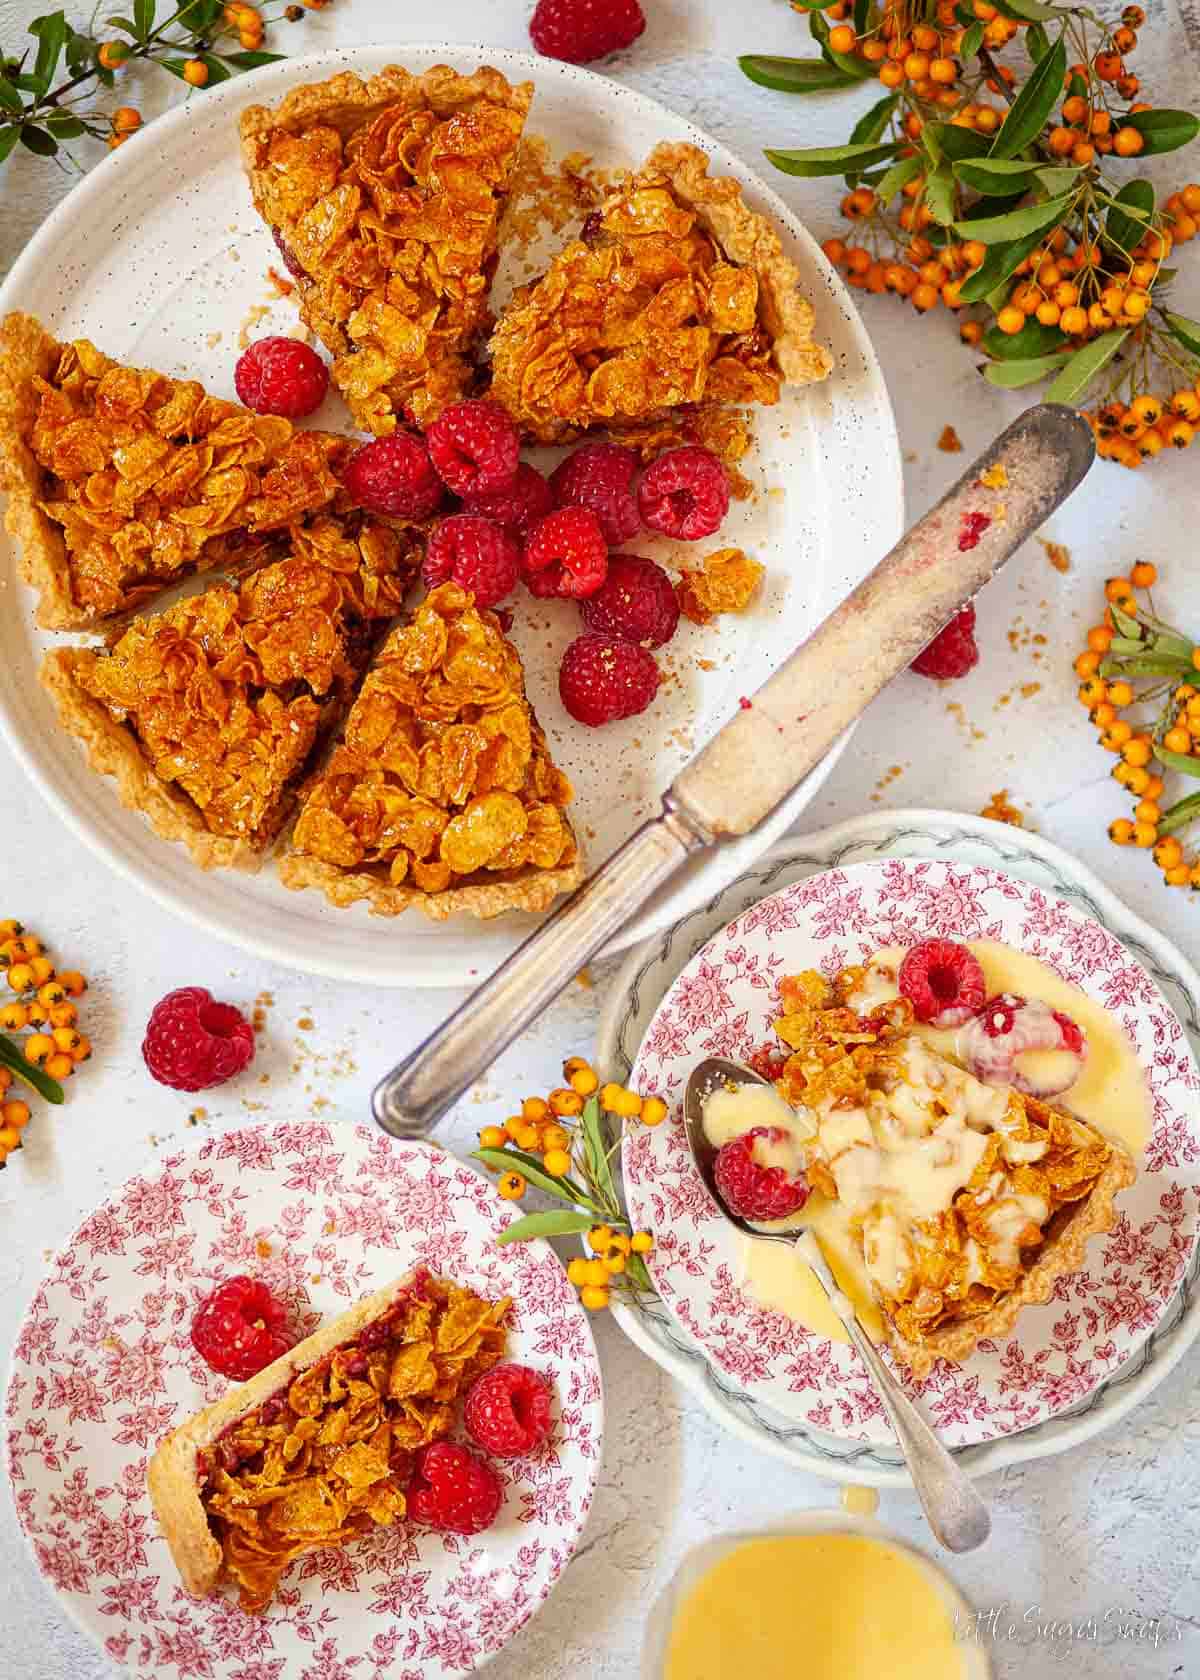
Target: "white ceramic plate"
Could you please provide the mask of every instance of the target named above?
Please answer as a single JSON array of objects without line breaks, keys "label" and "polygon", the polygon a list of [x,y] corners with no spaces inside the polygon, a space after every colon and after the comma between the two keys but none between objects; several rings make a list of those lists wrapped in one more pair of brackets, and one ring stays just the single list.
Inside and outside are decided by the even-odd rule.
[{"label": "white ceramic plate", "polygon": [[[941,1370],[927,1384],[926,1403],[967,1466],[978,1472],[1060,1450],[1114,1422],[1167,1373],[1199,1330],[1195,1197],[1200,1159],[1192,1049],[1198,1031],[1196,974],[1181,956],[1054,846],[985,821],[927,812],[900,812],[866,818],[784,846],[709,904],[632,955],[614,984],[600,1033],[599,1058],[606,1071],[626,1077],[656,1018],[667,1028],[677,1013],[659,1007],[682,972],[695,978],[714,934],[720,946],[700,979],[708,987],[733,979],[740,1006],[725,1014],[730,1039],[764,1037],[770,990],[747,981],[763,938],[761,912],[744,913],[781,887],[872,860],[874,866],[823,900],[815,881],[785,902],[760,968],[782,953],[781,973],[842,946],[849,961],[877,934],[879,912],[897,932],[905,901],[880,902],[877,879],[890,868],[899,884],[942,882],[952,865],[951,918],[960,933],[973,933],[972,882],[988,885],[979,900],[1010,941],[1060,961],[1069,948],[1072,978],[1116,1009],[1142,1043],[1157,1097],[1154,1138],[1137,1185],[1121,1196],[1122,1226],[1090,1247],[1088,1268],[1053,1304],[1023,1313],[1014,1345],[978,1355],[960,1372]],[[685,1329],[675,1300],[640,1314],[617,1308],[622,1327],[653,1357],[687,1382],[726,1426],[801,1465],[838,1479],[902,1486],[907,1479],[888,1436],[869,1411],[860,1377],[841,1369],[841,1352],[760,1313],[732,1337],[709,1314],[712,1281],[694,1300],[683,1285]],[[691,1241],[699,1278],[717,1263],[700,1253],[690,1208],[670,1215],[669,1226]],[[636,1161],[627,1185],[637,1218],[650,1218],[650,1181]],[[861,930],[833,929],[828,907],[846,896],[864,913]],[[734,1371],[738,1349],[758,1336],[765,1359],[763,1371]],[[661,1161],[658,1193],[686,1205],[683,1176]],[[936,914],[937,897],[928,883],[912,905],[924,916]],[[648,1048],[671,1058],[670,1033],[660,1029]],[[720,942],[721,930],[737,916],[747,936]],[[645,1084],[675,1071],[647,1058]],[[1003,869],[1012,897],[980,871]],[[690,1065],[709,1031],[706,1027],[684,1054]],[[923,865],[875,862],[896,858],[947,860]],[[705,1225],[702,1241],[721,1240]],[[1012,1385],[1018,1357],[1027,1365]]]},{"label": "white ceramic plate", "polygon": [[[767,565],[769,582],[754,612],[706,630],[685,624],[663,661],[674,676],[645,715],[595,732],[568,719],[557,698],[557,670],[562,649],[579,628],[572,606],[519,600],[515,636],[526,662],[531,698],[577,791],[576,824],[596,864],[653,811],[675,772],[890,547],[902,528],[902,480],[894,422],[878,365],[848,294],[811,238],[777,197],[725,148],[651,100],[597,74],[550,60],[489,48],[483,55],[513,80],[532,78],[538,88],[529,125],[559,155],[581,149],[607,169],[635,163],[662,139],[687,139],[708,151],[715,171],[739,178],[751,202],[771,214],[816,306],[818,334],[834,353],[836,371],[828,384],[794,393],[757,418],[758,445],[747,466],[759,493],[732,511],[719,541],[741,544]],[[0,308],[38,313],[60,337],[85,334],[114,356],[202,380],[230,399],[238,336],[251,307],[272,301],[266,270],[279,256],[251,205],[238,158],[236,118],[243,106],[350,67],[366,76],[391,61],[419,69],[440,60],[470,71],[482,55],[444,46],[360,47],[287,62],[223,84],[155,122],[95,168],[48,220],[0,290]],[[414,912],[397,923],[371,918],[364,907],[335,912],[317,893],[286,893],[273,876],[203,875],[118,804],[111,787],[83,771],[77,746],[59,731],[34,673],[48,639],[36,632],[10,549],[0,561],[10,603],[0,622],[0,713],[19,759],[62,817],[89,846],[168,908],[242,947],[299,969],[381,985],[469,984],[492,970],[530,930],[526,916],[434,926]],[[725,884],[793,821],[833,766],[836,751],[753,836],[692,862],[616,939],[615,951],[666,925]],[[252,330],[256,336],[295,325],[291,306],[279,299]],[[347,412],[331,397],[313,423],[349,431]],[[498,297],[526,271],[514,252],[501,270]],[[641,537],[632,547],[664,557],[684,546]]]},{"label": "white ceramic plate", "polygon": [[[75,1622],[135,1675],[186,1674],[216,1680],[295,1680],[387,1669],[418,1680],[469,1673],[501,1649],[538,1608],[575,1550],[600,1465],[603,1423],[600,1369],[586,1315],[554,1252],[541,1242],[497,1248],[493,1239],[509,1218],[483,1175],[429,1144],[395,1144],[373,1129],[307,1122],[230,1132],[131,1181],[87,1218],[52,1262],[16,1338],[6,1400],[8,1460],[18,1518],[40,1568]],[[545,1373],[553,1385],[555,1429],[538,1454],[499,1466],[508,1486],[494,1527],[470,1540],[399,1524],[349,1546],[313,1552],[291,1567],[264,1615],[246,1615],[228,1590],[200,1602],[186,1597],[154,1519],[145,1485],[146,1463],[161,1436],[230,1387],[196,1356],[188,1334],[196,1304],[220,1279],[244,1272],[261,1278],[313,1328],[419,1262],[492,1298],[513,1297],[508,1353]]]}]

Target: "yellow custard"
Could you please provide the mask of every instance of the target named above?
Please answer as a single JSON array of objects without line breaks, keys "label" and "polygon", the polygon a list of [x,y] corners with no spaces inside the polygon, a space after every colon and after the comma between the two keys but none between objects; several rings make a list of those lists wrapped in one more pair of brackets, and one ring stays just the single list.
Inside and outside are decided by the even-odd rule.
[{"label": "yellow custard", "polygon": [[681,1599],[670,1633],[662,1680],[910,1680],[969,1680],[963,1643],[956,1642],[953,1611],[934,1577],[915,1557],[886,1542],[856,1534],[823,1532],[751,1540],[730,1551]]},{"label": "yellow custard", "polygon": [[[968,942],[983,970],[989,996],[1006,991],[1041,1001],[1068,1014],[1086,1033],[1089,1053],[1080,1079],[1053,1101],[1123,1145],[1136,1159],[1148,1140],[1153,1115],[1149,1088],[1134,1046],[1112,1014],[1036,959],[996,941]],[[815,1334],[832,1341],[849,1342],[847,1331],[803,1257],[781,1244],[759,1243],[745,1236],[741,1249],[741,1284],[760,1305],[786,1314]],[[883,1320],[875,1301],[861,1242],[849,1229],[850,1208],[815,1193],[801,1212],[762,1228],[768,1230],[808,1229],[815,1235],[840,1287],[852,1301],[860,1324],[876,1342],[884,1339]],[[738,1091],[717,1093],[705,1104],[705,1132],[717,1146],[755,1126],[770,1125],[788,1132],[798,1146],[813,1135],[812,1117],[792,1111],[772,1090],[742,1086]],[[893,977],[905,953],[902,946],[877,951],[855,1002],[864,1012],[899,994]],[[939,1030],[916,1024],[913,1035],[949,1061],[960,1064],[957,1029]],[[963,1096],[971,1104],[990,1105],[993,1095],[1003,1108],[1002,1091],[968,1082]],[[914,1194],[935,1195],[937,1174],[933,1166],[911,1181]],[[971,1133],[957,1137],[957,1173],[969,1175]],[[778,1164],[787,1166],[787,1145],[775,1147]],[[1027,1069],[1030,1073],[1051,1071],[1048,1059],[1045,1066]],[[1051,1059],[1055,1051],[1036,1054]]]}]

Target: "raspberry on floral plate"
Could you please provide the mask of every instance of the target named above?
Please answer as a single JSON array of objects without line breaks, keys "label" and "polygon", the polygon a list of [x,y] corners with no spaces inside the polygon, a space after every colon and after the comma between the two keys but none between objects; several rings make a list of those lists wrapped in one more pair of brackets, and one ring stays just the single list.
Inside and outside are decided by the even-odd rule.
[{"label": "raspberry on floral plate", "polygon": [[[173,1155],[114,1193],[83,1222],[51,1264],[18,1334],[5,1406],[9,1464],[19,1520],[41,1569],[71,1615],[117,1665],[146,1680],[166,1672],[236,1680],[269,1658],[270,1680],[306,1680],[318,1649],[328,1673],[364,1673],[383,1663],[416,1680],[469,1674],[501,1650],[541,1604],[572,1556],[587,1515],[600,1463],[603,1421],[599,1366],[586,1314],[559,1261],[543,1242],[495,1246],[509,1213],[482,1174],[427,1144],[394,1142],[367,1128],[305,1121],[227,1132],[195,1153]],[[246,1614],[229,1587],[202,1601],[186,1597],[154,1519],[145,1482],[146,1462],[164,1435],[237,1385],[213,1368],[214,1337],[192,1338],[199,1307],[240,1315],[232,1360],[224,1330],[216,1362],[245,1374],[410,1268],[423,1266],[493,1301],[508,1297],[506,1360],[476,1399],[471,1422],[456,1414],[449,1442],[428,1448],[412,1467],[409,1523],[375,1526],[367,1536],[295,1560],[264,1614]],[[274,1336],[276,1307],[289,1321],[277,1346],[249,1349],[243,1320]]]},{"label": "raspberry on floral plate", "polygon": [[[956,1360],[937,1357],[917,1380],[896,1364],[946,1441],[983,1468],[1054,1449],[1074,1438],[1064,1419],[1083,1406],[1119,1416],[1130,1379],[1141,1373],[1151,1332],[1164,1336],[1180,1319],[1179,1287],[1200,1265],[1200,1076],[1182,1023],[1137,957],[1102,924],[1050,890],[976,862],[892,856],[806,873],[814,846],[764,877],[792,882],[757,902],[750,882],[725,894],[684,938],[663,944],[673,957],[643,954],[635,999],[620,1004],[602,1035],[602,1052],[618,1041],[632,1060],[630,1083],[660,1090],[673,1107],[668,1124],[625,1133],[623,1170],[631,1220],[656,1239],[648,1265],[671,1321],[670,1345],[695,1347],[722,1392],[738,1396],[740,1425],[750,1416],[857,1480],[898,1481],[896,1443],[865,1373],[818,1296],[801,1290],[786,1301],[761,1251],[720,1218],[690,1158],[679,1113],[687,1077],[698,1060],[715,1055],[758,1066],[806,1037],[804,1008],[829,1008],[829,995],[805,1007],[793,977],[812,973],[811,989],[835,981],[845,1028],[865,1042],[895,1020],[904,1039],[896,1077],[911,1095],[906,1124],[918,1124],[922,1088],[943,1090],[935,1114],[968,1113],[979,1145],[992,1125],[1013,1127],[1011,1146],[1002,1141],[977,1207],[952,1203],[956,1219],[984,1218],[988,1192],[1003,1204],[1005,1172],[1019,1188],[1011,1258],[994,1223],[978,1239],[1000,1306],[1055,1234],[1036,1198],[1045,1146],[1017,1143],[1019,1117],[1057,1110],[1075,1117],[1074,1146],[1093,1141],[1047,1197],[1083,1194],[1099,1163],[1094,1134],[1137,1166],[1073,1263],[1054,1276],[1051,1297],[1028,1296],[1005,1328]],[[873,1282],[900,1252],[844,1247],[839,1279],[887,1345],[889,1309]],[[813,1194],[790,1220],[837,1242],[841,1197],[855,1194],[832,1155],[832,1172],[807,1169]],[[758,1192],[766,1175],[739,1157],[735,1191]],[[913,1196],[933,1187],[908,1180]]]}]

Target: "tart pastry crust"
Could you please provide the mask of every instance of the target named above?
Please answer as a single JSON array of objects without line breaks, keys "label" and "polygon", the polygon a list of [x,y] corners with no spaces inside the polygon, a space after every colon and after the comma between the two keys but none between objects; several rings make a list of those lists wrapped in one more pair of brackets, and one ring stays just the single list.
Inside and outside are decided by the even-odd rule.
[{"label": "tart pastry crust", "polygon": [[424,428],[446,404],[468,394],[476,381],[474,351],[490,325],[488,295],[497,257],[498,227],[533,91],[531,82],[512,86],[500,72],[485,65],[468,77],[439,64],[418,75],[392,65],[365,82],[352,72],[293,89],[275,109],[254,104],[239,120],[243,158],[256,205],[295,275],[301,315],[335,357],[333,376],[359,426],[387,436],[406,413]]}]

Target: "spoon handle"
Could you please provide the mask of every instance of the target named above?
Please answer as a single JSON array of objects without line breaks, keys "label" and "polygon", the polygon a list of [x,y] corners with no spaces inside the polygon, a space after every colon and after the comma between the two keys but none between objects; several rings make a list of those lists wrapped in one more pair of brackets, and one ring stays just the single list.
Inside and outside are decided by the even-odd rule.
[{"label": "spoon handle", "polygon": [[858,1322],[851,1320],[845,1325],[855,1348],[868,1367],[905,1456],[918,1496],[935,1537],[949,1550],[957,1553],[972,1550],[985,1543],[991,1528],[989,1511],[972,1483],[918,1411]]}]

